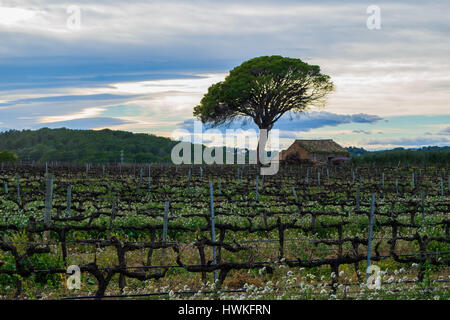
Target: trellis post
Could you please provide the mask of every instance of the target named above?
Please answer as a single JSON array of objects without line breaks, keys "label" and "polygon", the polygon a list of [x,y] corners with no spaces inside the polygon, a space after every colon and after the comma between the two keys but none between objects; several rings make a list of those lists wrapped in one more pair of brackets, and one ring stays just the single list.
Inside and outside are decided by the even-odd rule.
[{"label": "trellis post", "polygon": [[356,210],[359,211],[360,209],[360,190],[361,189],[357,188],[356,193]]},{"label": "trellis post", "polygon": [[256,183],[255,187],[256,193],[256,201],[258,201],[259,184],[259,176],[257,176],[256,179]]},{"label": "trellis post", "polygon": [[108,238],[110,241],[111,237],[111,231],[113,227],[113,221],[115,217],[116,209],[116,197],[114,197],[113,200],[112,209],[110,217],[110,221],[108,231]]},{"label": "trellis post", "polygon": [[21,196],[20,181],[20,177],[18,173],[16,176],[16,183],[17,187],[16,185],[17,193],[17,199],[19,206],[21,203]]},{"label": "trellis post", "polygon": [[[163,227],[163,242],[165,246],[167,240],[168,226],[168,221],[169,213],[170,201],[166,199],[165,204],[164,214]],[[165,247],[163,247],[162,254],[162,260],[166,259],[165,258]]]},{"label": "trellis post", "polygon": [[[211,181],[209,182],[210,192],[210,199],[211,219],[211,232],[212,240],[215,244],[216,241],[215,232],[215,216],[214,209],[213,190],[213,185]],[[214,244],[213,249],[213,255],[214,265],[216,265],[217,264],[216,247]],[[216,283],[217,279],[217,270],[214,270],[214,283]]]},{"label": "trellis post", "polygon": [[190,186],[191,176],[191,168],[189,168],[188,175],[188,190],[190,190]]},{"label": "trellis post", "polygon": [[298,205],[298,198],[296,193],[295,188],[294,186],[291,187],[292,191],[293,195],[294,195],[295,201]]},{"label": "trellis post", "polygon": [[44,219],[44,223],[47,228],[50,224],[52,207],[53,193],[53,174],[47,174],[46,179],[45,203]]},{"label": "trellis post", "polygon": [[150,162],[148,169],[148,193],[150,196],[151,192],[151,168],[152,164]]},{"label": "trellis post", "polygon": [[67,198],[66,213],[66,217],[68,217],[70,215],[71,211],[71,202],[72,192],[72,188],[70,184],[67,189]]},{"label": "trellis post", "polygon": [[371,264],[371,249],[373,233],[373,224],[375,208],[375,195],[376,194],[372,193],[371,205],[369,221],[369,227],[368,246],[367,260],[366,275],[366,279],[367,281],[369,277],[369,273],[368,271]]},{"label": "trellis post", "polygon": [[424,226],[425,222],[425,207],[424,203],[425,199],[424,191],[421,191],[421,200],[422,216],[422,226]]}]

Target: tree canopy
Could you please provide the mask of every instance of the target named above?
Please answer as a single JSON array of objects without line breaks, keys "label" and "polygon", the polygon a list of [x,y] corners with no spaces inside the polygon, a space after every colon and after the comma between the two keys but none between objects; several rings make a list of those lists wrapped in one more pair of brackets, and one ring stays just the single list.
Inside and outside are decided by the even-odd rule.
[{"label": "tree canopy", "polygon": [[334,89],[329,76],[321,73],[319,65],[310,65],[298,59],[275,56],[263,56],[246,61],[231,71],[224,81],[212,85],[202,99],[200,104],[194,108],[194,116],[198,118],[204,123],[211,123],[216,126],[241,118],[251,118],[260,129],[271,130],[278,119],[288,112],[301,112],[311,106],[323,106],[326,95]]},{"label": "tree canopy", "polygon": [[18,160],[17,156],[10,152],[6,150],[0,152],[0,163],[5,162],[16,162]]}]

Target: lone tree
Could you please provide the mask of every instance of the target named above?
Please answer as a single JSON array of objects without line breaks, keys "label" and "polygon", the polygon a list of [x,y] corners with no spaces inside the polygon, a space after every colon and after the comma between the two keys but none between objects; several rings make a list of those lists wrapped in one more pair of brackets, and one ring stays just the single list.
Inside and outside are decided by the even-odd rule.
[{"label": "lone tree", "polygon": [[[319,66],[307,64],[299,59],[289,58],[278,56],[264,56],[248,60],[232,70],[223,82],[217,83],[209,87],[208,91],[202,99],[200,104],[194,108],[194,116],[204,123],[209,123],[215,126],[231,122],[238,119],[251,118],[260,130],[265,129],[268,133],[282,116],[288,112],[301,112],[311,106],[323,106],[325,96],[333,90],[333,85],[329,76],[321,73]],[[260,158],[259,149],[261,144],[263,151],[267,135],[264,139],[260,133],[260,143],[258,143],[258,163]]]}]

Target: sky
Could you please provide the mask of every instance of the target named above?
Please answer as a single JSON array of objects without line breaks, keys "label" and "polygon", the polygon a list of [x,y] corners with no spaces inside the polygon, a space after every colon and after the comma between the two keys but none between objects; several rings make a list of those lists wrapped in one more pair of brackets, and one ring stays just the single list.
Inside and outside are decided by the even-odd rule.
[{"label": "sky", "polygon": [[[231,69],[254,57],[269,55],[279,55],[296,58],[321,67],[322,72],[330,76],[336,87],[323,109],[312,108],[305,113],[285,115],[274,128],[280,131],[281,148],[288,146],[296,139],[332,139],[344,146],[355,146],[375,150],[399,147],[412,148],[431,145],[450,146],[450,1],[429,1],[291,1],[287,0],[231,1],[200,0],[190,1],[122,1],[114,0],[102,1],[82,0],[65,2],[53,0],[0,0],[0,130],[51,128],[98,129],[107,128],[172,137],[175,130],[192,128],[192,111],[212,84],[223,80]],[[252,128],[251,123],[244,126],[235,123],[233,127]]]}]

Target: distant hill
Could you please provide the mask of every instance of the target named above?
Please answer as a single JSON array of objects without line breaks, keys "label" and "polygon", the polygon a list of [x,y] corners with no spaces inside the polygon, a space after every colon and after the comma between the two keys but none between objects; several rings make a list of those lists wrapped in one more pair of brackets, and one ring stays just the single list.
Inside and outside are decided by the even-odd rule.
[{"label": "distant hill", "polygon": [[355,163],[376,163],[382,165],[396,165],[400,164],[419,165],[425,164],[432,165],[448,166],[450,163],[450,147],[448,146],[441,147],[433,146],[427,146],[429,147],[415,148],[413,149],[397,148],[389,150],[373,151],[368,151],[364,149],[352,147],[347,148],[352,156],[352,161]]},{"label": "distant hill", "polygon": [[[138,134],[124,131],[104,130],[89,130],[55,129],[44,128],[36,131],[28,130],[19,131],[11,130],[0,132],[0,151],[7,150],[13,153],[22,161],[36,161],[40,162],[53,161],[108,163],[120,162],[120,150],[124,150],[124,162],[153,163],[172,163],[170,158],[172,149],[178,142],[170,139],[149,134]],[[450,161],[450,147],[426,147],[418,149],[407,149],[399,148],[388,150],[370,152],[362,148],[354,147],[346,148],[350,153],[353,162],[358,164],[371,163],[396,165],[400,162],[402,164],[431,164],[448,165]]]},{"label": "distant hill", "polygon": [[349,150],[350,156],[360,156],[365,154],[369,152],[363,148],[353,147],[349,147],[345,149]]},{"label": "distant hill", "polygon": [[19,131],[13,130],[0,133],[0,151],[9,150],[15,154],[23,161],[66,161],[89,162],[120,162],[120,151],[124,150],[124,161],[129,162],[170,162],[171,151],[176,142],[166,138],[148,134],[138,134],[122,131],[115,131],[107,129],[98,131],[90,130],[52,129],[44,128],[36,131],[28,130]]}]

